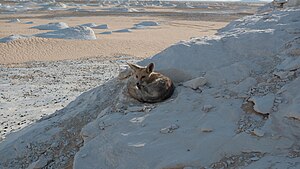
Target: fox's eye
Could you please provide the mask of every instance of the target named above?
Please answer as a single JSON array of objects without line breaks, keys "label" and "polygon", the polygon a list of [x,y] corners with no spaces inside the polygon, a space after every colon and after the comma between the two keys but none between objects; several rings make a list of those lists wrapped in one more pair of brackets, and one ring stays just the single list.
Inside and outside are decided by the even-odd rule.
[{"label": "fox's eye", "polygon": [[138,78],[137,74],[136,77],[137,78]]},{"label": "fox's eye", "polygon": [[145,78],[145,76],[142,76],[141,79]]}]

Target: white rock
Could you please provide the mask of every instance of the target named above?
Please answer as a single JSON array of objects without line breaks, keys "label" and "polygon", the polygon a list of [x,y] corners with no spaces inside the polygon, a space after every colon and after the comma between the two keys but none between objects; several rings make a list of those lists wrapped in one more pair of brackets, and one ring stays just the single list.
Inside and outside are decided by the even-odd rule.
[{"label": "white rock", "polygon": [[99,34],[112,34],[112,31],[104,31],[106,32],[102,32]]},{"label": "white rock", "polygon": [[29,36],[24,35],[20,35],[16,34],[18,35],[11,35],[0,39],[0,43],[4,43],[14,41],[20,39],[25,39],[31,37]]},{"label": "white rock", "polygon": [[29,22],[25,22],[24,24],[33,24],[35,22],[31,21],[27,21]]},{"label": "white rock", "polygon": [[265,133],[265,132],[259,129],[254,129],[252,132],[253,134],[259,137],[263,137]]},{"label": "white rock", "polygon": [[231,91],[241,94],[244,92],[247,92],[250,88],[252,86],[256,84],[257,82],[255,78],[249,77],[245,79],[238,84],[237,85],[233,85],[233,87],[229,90],[233,90]]},{"label": "white rock", "polygon": [[132,147],[141,148],[145,146],[147,144],[145,143],[129,143],[128,146]]},{"label": "white rock", "polygon": [[82,26],[75,26],[77,27],[72,27],[64,29],[57,30],[52,32],[48,32],[34,35],[34,36],[46,38],[51,38],[68,39],[73,39],[90,40],[95,40],[96,38],[94,31],[91,28]]},{"label": "white rock", "polygon": [[279,72],[274,72],[273,74],[281,79],[284,79],[288,77],[288,73],[290,72],[282,71],[277,71]]},{"label": "white rock", "polygon": [[108,25],[107,24],[103,24],[101,25],[99,25],[92,28],[96,29],[108,29]]},{"label": "white rock", "polygon": [[287,57],[282,63],[277,66],[278,69],[291,71],[292,70],[299,69],[300,67],[300,58],[298,57]]},{"label": "white rock", "polygon": [[84,26],[93,28],[98,26],[94,23],[85,23],[87,24],[82,24],[78,26]]},{"label": "white rock", "polygon": [[8,23],[17,23],[22,22],[20,20],[15,18],[16,19],[12,19],[8,21],[6,22]]},{"label": "white rock", "polygon": [[259,157],[254,157],[250,158],[251,161],[255,161],[259,160]]},{"label": "white rock", "polygon": [[165,128],[162,128],[160,131],[160,133],[164,134],[171,133],[175,130],[179,128],[179,125],[175,124],[173,124]]},{"label": "white rock", "polygon": [[254,104],[254,110],[262,114],[267,114],[271,112],[274,102],[275,98],[275,95],[273,94],[268,94],[264,96],[255,96],[248,99],[248,100],[253,102]]},{"label": "white rock", "polygon": [[68,28],[70,27],[65,23],[63,22],[52,22],[54,23],[50,23],[42,25],[34,26],[30,28],[33,28],[41,30],[56,30]]},{"label": "white rock", "polygon": [[129,32],[133,32],[129,29],[119,29],[121,30],[116,30],[112,32],[124,33]]},{"label": "white rock", "polygon": [[185,82],[184,81],[183,86],[191,88],[195,90],[199,88],[200,87],[204,86],[207,82],[207,79],[203,77],[199,77]]},{"label": "white rock", "polygon": [[131,119],[130,120],[131,123],[141,123],[145,120],[148,115],[147,113],[147,115],[140,117],[135,117]]},{"label": "white rock", "polygon": [[160,25],[156,22],[152,21],[145,21],[141,22],[137,24],[135,24],[136,27],[141,26],[156,26]]}]

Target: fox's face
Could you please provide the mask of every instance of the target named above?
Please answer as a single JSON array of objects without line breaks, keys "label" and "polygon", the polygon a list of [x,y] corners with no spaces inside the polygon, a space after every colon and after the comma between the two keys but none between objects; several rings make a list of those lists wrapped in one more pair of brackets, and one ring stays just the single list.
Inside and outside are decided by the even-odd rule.
[{"label": "fox's face", "polygon": [[133,64],[128,63],[128,64],[133,71],[133,76],[136,81],[136,85],[139,89],[141,86],[142,85],[146,84],[147,80],[149,79],[151,74],[153,71],[154,67],[154,63],[150,63],[147,67],[143,67]]}]

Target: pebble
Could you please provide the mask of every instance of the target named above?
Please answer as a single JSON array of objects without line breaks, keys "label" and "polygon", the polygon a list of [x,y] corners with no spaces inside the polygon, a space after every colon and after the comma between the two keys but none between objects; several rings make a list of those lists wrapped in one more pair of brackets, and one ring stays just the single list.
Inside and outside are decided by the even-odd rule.
[{"label": "pebble", "polygon": [[31,146],[29,142],[26,147],[29,149],[31,148]]},{"label": "pebble", "polygon": [[250,158],[251,161],[255,161],[259,160],[259,157],[255,157],[257,156]]},{"label": "pebble", "polygon": [[259,129],[255,129],[252,131],[252,135],[253,134],[259,137],[263,137],[265,133],[265,132]]},{"label": "pebble", "polygon": [[235,162],[232,160],[227,160],[227,162],[226,160],[227,164],[231,164]]},{"label": "pebble", "polygon": [[160,131],[160,133],[164,134],[171,133],[175,130],[179,128],[179,125],[175,124],[173,124],[165,128],[162,128]]},{"label": "pebble", "polygon": [[210,128],[201,128],[201,131],[204,132],[212,132],[214,130]]},{"label": "pebble", "polygon": [[282,101],[280,100],[274,100],[275,103],[282,103]]},{"label": "pebble", "polygon": [[204,105],[202,109],[204,112],[209,112],[215,107],[212,105]]}]

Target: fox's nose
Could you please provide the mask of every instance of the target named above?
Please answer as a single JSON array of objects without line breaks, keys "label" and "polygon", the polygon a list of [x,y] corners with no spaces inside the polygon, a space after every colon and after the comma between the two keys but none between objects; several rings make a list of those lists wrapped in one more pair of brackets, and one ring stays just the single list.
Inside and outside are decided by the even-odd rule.
[{"label": "fox's nose", "polygon": [[141,84],[138,82],[135,84],[138,86]]}]

